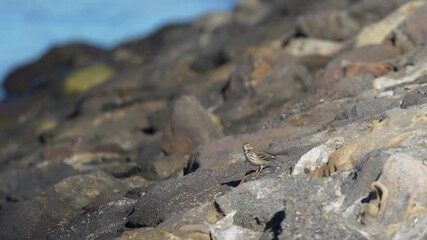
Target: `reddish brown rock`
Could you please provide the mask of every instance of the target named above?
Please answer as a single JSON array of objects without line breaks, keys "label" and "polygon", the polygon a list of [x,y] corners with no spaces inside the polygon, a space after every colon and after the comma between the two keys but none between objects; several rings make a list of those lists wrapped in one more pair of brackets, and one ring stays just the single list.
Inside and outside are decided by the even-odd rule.
[{"label": "reddish brown rock", "polygon": [[318,82],[318,86],[321,91],[329,90],[331,84],[333,84],[339,80],[348,77],[350,77],[344,81],[349,82],[357,77],[370,76],[374,77],[381,76],[392,70],[392,66],[388,62],[400,55],[398,50],[380,45],[372,45],[369,46],[358,48],[352,50],[344,53],[329,62],[325,69],[325,71],[322,80]]}]

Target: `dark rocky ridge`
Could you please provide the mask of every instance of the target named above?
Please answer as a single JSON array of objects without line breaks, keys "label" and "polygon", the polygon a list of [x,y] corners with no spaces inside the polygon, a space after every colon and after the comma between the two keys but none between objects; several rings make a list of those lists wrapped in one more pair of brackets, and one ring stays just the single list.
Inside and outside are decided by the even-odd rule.
[{"label": "dark rocky ridge", "polygon": [[[232,13],[219,13],[203,17],[192,23],[165,27],[149,37],[130,41],[108,51],[84,44],[74,44],[52,48],[41,59],[13,71],[6,79],[5,86],[8,96],[0,105],[0,239],[172,239],[252,239],[425,239],[427,223],[426,106],[427,26],[423,22],[427,13],[427,5],[424,1],[382,0],[340,1],[330,0],[248,1],[240,2]],[[255,168],[244,161],[241,144],[249,141],[255,148],[275,155],[276,159],[256,178],[253,172]]]}]

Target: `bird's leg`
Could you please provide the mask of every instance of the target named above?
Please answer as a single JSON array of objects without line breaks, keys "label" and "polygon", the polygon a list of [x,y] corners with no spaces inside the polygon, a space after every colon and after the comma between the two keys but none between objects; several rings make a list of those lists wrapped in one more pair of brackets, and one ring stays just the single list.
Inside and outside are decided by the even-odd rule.
[{"label": "bird's leg", "polygon": [[255,175],[255,177],[258,177],[260,174],[263,168],[263,166],[261,166],[256,170]]}]

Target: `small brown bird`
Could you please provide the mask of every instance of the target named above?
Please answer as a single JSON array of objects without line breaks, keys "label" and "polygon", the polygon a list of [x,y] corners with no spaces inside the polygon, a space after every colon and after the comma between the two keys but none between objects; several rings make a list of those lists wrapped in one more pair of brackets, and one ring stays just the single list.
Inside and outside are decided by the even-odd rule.
[{"label": "small brown bird", "polygon": [[242,146],[246,160],[253,165],[258,166],[260,167],[256,170],[256,174],[259,174],[266,164],[270,161],[275,159],[276,158],[272,155],[267,153],[261,153],[253,151],[252,147],[249,143],[245,142]]}]

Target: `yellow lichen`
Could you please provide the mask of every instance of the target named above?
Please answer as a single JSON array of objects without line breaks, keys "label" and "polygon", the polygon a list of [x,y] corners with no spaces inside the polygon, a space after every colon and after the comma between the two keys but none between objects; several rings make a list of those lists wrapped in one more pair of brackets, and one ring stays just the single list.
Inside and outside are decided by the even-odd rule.
[{"label": "yellow lichen", "polygon": [[37,135],[42,133],[47,132],[57,127],[57,122],[53,120],[47,119],[45,120],[41,120],[43,121],[38,122],[35,130],[35,134]]},{"label": "yellow lichen", "polygon": [[77,70],[71,73],[66,79],[64,83],[64,93],[67,95],[75,95],[83,93],[92,88],[104,82],[110,78],[116,73],[112,68],[104,65],[98,64],[94,65],[81,69]]}]

